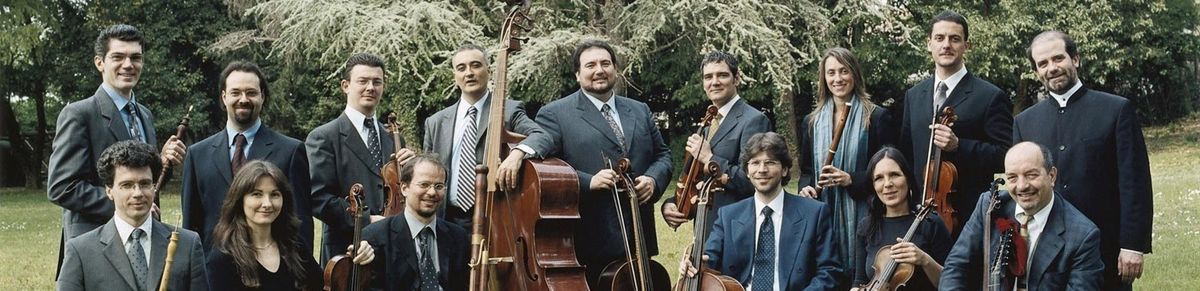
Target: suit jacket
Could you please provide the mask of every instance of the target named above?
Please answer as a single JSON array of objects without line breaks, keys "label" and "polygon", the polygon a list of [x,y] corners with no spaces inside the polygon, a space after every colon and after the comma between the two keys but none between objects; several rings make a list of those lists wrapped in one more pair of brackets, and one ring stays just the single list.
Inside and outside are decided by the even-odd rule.
[{"label": "suit jacket", "polygon": [[[436,113],[425,120],[425,128],[423,144],[423,149],[437,153],[443,164],[449,171],[453,162],[453,156],[457,150],[454,146],[454,131],[458,107],[463,102],[457,102],[452,106],[448,107]],[[527,116],[522,102],[508,99],[505,103],[504,115],[505,129],[517,133],[525,135],[527,139],[541,139],[537,135],[545,134],[535,121]],[[492,99],[490,95],[482,104],[483,110],[477,115],[476,132],[476,141],[474,154],[477,162],[482,164],[485,151],[486,131],[489,121],[490,110],[485,110],[490,106]],[[444,217],[449,198],[446,203],[442,203],[439,209],[439,217]],[[536,153],[540,153],[546,149],[533,148]],[[448,182],[455,173],[448,173],[447,180]],[[453,193],[452,189],[447,193]]]},{"label": "suit jacket", "polygon": [[[887,109],[877,106],[870,116],[870,124],[867,137],[868,149],[864,159],[857,161],[859,170],[850,172],[852,183],[848,190],[853,198],[864,203],[874,196],[875,192],[870,173],[866,170],[870,158],[885,145],[892,145],[896,143],[896,128],[891,115]],[[800,155],[799,164],[795,165],[800,171],[799,183],[801,188],[805,186],[815,186],[820,173],[814,173],[812,168],[813,160],[817,156],[812,152],[813,134],[813,128],[805,118],[804,121],[805,129],[803,135],[799,138],[801,142],[798,148]],[[821,152],[819,159],[824,159],[826,154]],[[839,145],[839,148],[844,148],[850,145]]]},{"label": "suit jacket", "polygon": [[[783,213],[776,250],[778,275],[776,279],[782,290],[837,290],[844,277],[842,268],[832,232],[832,214],[825,203],[784,192]],[[709,256],[708,266],[738,280],[744,286],[750,283],[757,238],[755,234],[756,228],[755,198],[751,197],[725,207],[718,210],[718,218],[705,245],[705,255]]]},{"label": "suit jacket", "polygon": [[[1099,290],[1104,266],[1100,260],[1099,244],[1100,230],[1073,206],[1057,194],[1044,228],[1030,254],[1028,290]],[[982,283],[983,259],[982,251],[984,213],[990,200],[990,195],[982,195],[978,200],[978,204],[947,258],[940,279],[939,290],[977,290]],[[1015,207],[1007,191],[1000,193],[998,198],[1003,204],[994,217],[1011,217]],[[1000,233],[993,227],[991,235],[993,250],[989,250],[994,260],[996,246],[1000,240]]]},{"label": "suit jacket", "polygon": [[[547,149],[539,154],[560,158],[574,168],[579,179],[581,225],[576,230],[575,241],[580,261],[588,268],[588,273],[593,277],[612,260],[625,257],[624,243],[615,207],[622,207],[624,213],[628,213],[628,203],[614,204],[612,191],[591,191],[589,185],[594,174],[605,168],[604,156],[616,159],[625,156],[631,160],[630,177],[646,175],[653,178],[655,182],[654,194],[650,201],[658,201],[670,181],[672,166],[670,152],[654,123],[648,105],[622,96],[614,96],[628,150],[623,150],[612,129],[596,107],[581,90],[545,105],[534,119],[546,133],[541,139],[527,139],[524,143],[538,149]],[[639,206],[641,217],[637,219],[642,224],[649,255],[656,255],[658,251],[652,203],[646,203]]]},{"label": "suit jacket", "polygon": [[[229,149],[230,141],[224,128],[213,135],[192,145],[183,165],[182,200],[183,226],[200,234],[206,253],[212,253],[212,232],[219,219],[222,204],[229,190],[233,175]],[[302,253],[312,254],[313,233],[312,210],[310,197],[308,160],[303,145],[299,140],[282,135],[263,125],[259,129],[251,146],[247,159],[268,161],[283,170],[292,187],[295,214],[300,221],[299,239]]]},{"label": "suit jacket", "polygon": [[[724,187],[726,191],[713,196],[711,202],[711,209],[718,209],[754,195],[754,189],[748,178],[740,158],[743,148],[751,136],[758,133],[773,131],[770,119],[764,114],[750,105],[743,99],[739,99],[724,118],[709,142],[713,154],[711,161],[716,162],[722,171],[730,177],[729,183]],[[706,224],[709,230],[716,219],[716,215],[709,215]],[[678,203],[673,195],[665,202],[672,203]],[[699,129],[707,133],[709,127]],[[684,173],[688,170],[685,164]]]},{"label": "suit jacket", "polygon": [[[363,237],[374,247],[376,258],[371,264],[376,275],[372,283],[372,289],[383,290],[419,290],[420,269],[414,239],[404,215],[397,215],[367,226],[363,231]],[[437,242],[438,268],[438,281],[443,290],[450,291],[467,290],[469,278],[468,260],[470,247],[466,231],[459,226],[436,217],[435,234]]]},{"label": "suit jacket", "polygon": [[[959,145],[955,152],[943,152],[943,159],[955,164],[958,172],[957,195],[951,195],[950,202],[957,212],[956,217],[961,225],[968,218],[980,193],[986,192],[994,174],[1003,171],[1003,158],[1012,141],[1012,103],[1004,91],[968,72],[949,94],[944,106],[953,107],[958,118],[951,128],[959,139]],[[923,181],[930,137],[930,125],[934,115],[933,106],[933,77],[924,80],[906,92],[904,112],[899,147],[910,159],[918,182],[912,190],[923,194],[920,181]]]},{"label": "suit jacket", "polygon": [[[129,258],[126,252],[123,240],[119,235],[114,220],[109,222],[98,228],[68,241],[61,273],[57,280],[56,289],[60,291],[83,290],[101,290],[106,291],[135,290],[136,282]],[[169,286],[168,290],[183,290],[200,291],[209,290],[209,283],[205,267],[206,259],[198,235],[190,230],[179,229],[179,239],[170,272]],[[149,275],[142,290],[158,290],[165,266],[166,253],[172,230],[178,228],[152,220]]]},{"label": "suit jacket", "polygon": [[1069,100],[1066,107],[1062,109],[1052,97],[1042,101],[1017,116],[1014,128],[1014,142],[1034,141],[1050,149],[1054,154],[1054,161],[1059,174],[1054,188],[1101,229],[1101,252],[1105,263],[1111,266],[1106,272],[1106,288],[1121,285],[1115,265],[1121,248],[1151,253],[1151,226],[1153,211],[1152,189],[1147,150],[1134,105],[1126,98],[1081,87]]},{"label": "suit jacket", "polygon": [[[382,213],[385,196],[383,180],[379,168],[374,166],[369,150],[356,129],[344,112],[337,118],[314,129],[308,136],[305,142],[311,180],[312,214],[324,223],[322,254],[321,262],[325,262],[334,255],[344,253],[353,235],[353,221],[347,211],[348,204],[344,198],[353,184],[360,183],[364,186],[365,201],[371,214],[378,215]],[[385,161],[395,148],[391,135],[388,131],[379,130],[381,146]],[[399,147],[404,147],[404,142],[402,138]]]}]

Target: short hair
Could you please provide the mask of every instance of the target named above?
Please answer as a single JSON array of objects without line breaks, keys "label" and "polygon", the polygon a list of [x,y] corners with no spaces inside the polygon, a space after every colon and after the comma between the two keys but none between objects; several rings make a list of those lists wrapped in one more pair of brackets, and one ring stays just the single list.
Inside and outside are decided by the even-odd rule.
[{"label": "short hair", "polygon": [[[462,52],[470,50],[476,50],[480,52],[484,57],[485,62],[486,62],[485,66],[490,66],[491,61],[490,56],[485,48],[479,45],[470,42],[466,42],[457,47],[451,55],[452,57]],[[451,64],[452,68],[454,65],[452,62]]]},{"label": "short hair", "polygon": [[98,175],[105,186],[113,187],[114,181],[115,171],[117,167],[125,167],[130,169],[151,168],[159,162],[155,148],[146,143],[133,140],[126,140],[112,144],[102,152],[97,161],[97,167]]},{"label": "short hair", "polygon": [[1028,144],[1036,147],[1039,151],[1043,159],[1042,167],[1048,172],[1055,166],[1054,161],[1053,154],[1050,149],[1036,142],[1029,141],[1025,141],[1016,144],[1011,147],[1009,151],[1011,152],[1013,148],[1014,150],[1019,145],[1024,144]]},{"label": "short hair", "polygon": [[347,59],[342,70],[343,80],[349,81],[351,77],[350,74],[354,67],[360,65],[364,65],[370,67],[376,67],[382,69],[386,77],[386,69],[384,61],[379,56],[369,53],[356,53]]},{"label": "short hair", "polygon": [[230,74],[234,72],[242,72],[253,73],[259,80],[259,87],[263,97],[264,97],[264,105],[270,100],[270,92],[267,80],[261,68],[256,64],[254,62],[241,60],[243,61],[235,61],[228,64],[221,73],[219,85],[220,91],[223,92],[226,88],[226,82]]},{"label": "short hair", "polygon": [[415,167],[422,163],[429,163],[435,166],[445,174],[447,173],[447,169],[435,153],[422,153],[416,155],[407,162],[401,165],[399,173],[400,177],[400,182],[406,184],[410,183],[414,177]]},{"label": "short hair", "polygon": [[969,41],[969,27],[966,18],[962,15],[956,12],[949,10],[945,10],[938,14],[930,21],[929,26],[931,29],[938,22],[946,21],[958,24],[963,27],[963,41]]},{"label": "short hair", "polygon": [[765,153],[772,158],[778,160],[785,169],[782,181],[782,185],[786,185],[790,178],[790,170],[793,165],[793,159],[790,154],[786,141],[778,134],[774,132],[763,132],[752,135],[748,140],[740,159],[743,166],[747,166],[751,158],[761,153]]},{"label": "short hair", "polygon": [[1036,69],[1036,62],[1032,57],[1032,49],[1033,45],[1039,42],[1058,39],[1063,41],[1065,49],[1069,57],[1077,59],[1078,55],[1077,45],[1073,38],[1063,32],[1055,30],[1049,30],[1041,33],[1034,37],[1030,43],[1027,52],[1027,56]]},{"label": "short hair", "polygon": [[143,35],[136,27],[125,24],[115,24],[101,31],[95,40],[94,47],[94,51],[96,56],[104,57],[109,50],[109,43],[111,39],[115,39],[127,42],[136,42],[141,45],[143,41]]},{"label": "short hair", "polygon": [[586,40],[576,46],[572,55],[575,65],[575,72],[579,72],[582,65],[580,58],[583,52],[592,48],[601,48],[608,52],[615,67],[620,67],[614,50],[610,44],[602,40],[590,39],[592,40]]},{"label": "short hair", "polygon": [[727,52],[718,50],[708,53],[700,63],[700,68],[703,75],[703,67],[709,64],[723,62],[728,66],[731,72],[735,77],[739,76],[738,59],[733,55]]}]

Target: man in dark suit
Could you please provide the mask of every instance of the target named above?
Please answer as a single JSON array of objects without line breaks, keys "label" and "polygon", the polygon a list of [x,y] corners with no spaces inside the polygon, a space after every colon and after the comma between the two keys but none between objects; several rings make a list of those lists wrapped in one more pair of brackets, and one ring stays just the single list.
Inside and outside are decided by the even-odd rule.
[{"label": "man in dark suit", "polygon": [[[952,230],[952,237],[957,237],[963,223],[972,211],[979,194],[986,191],[994,174],[1001,171],[1004,152],[1011,144],[1012,122],[1012,105],[1007,95],[994,85],[967,72],[964,63],[964,55],[970,46],[968,25],[964,17],[954,12],[946,11],[933,18],[928,47],[935,64],[934,76],[924,80],[906,92],[901,134],[899,147],[912,159],[916,181],[923,181],[927,161],[931,131],[934,145],[942,150],[942,159],[956,164],[959,178],[950,201],[957,224]],[[945,107],[953,108],[958,117],[952,126],[931,125],[933,120]],[[919,183],[914,189],[923,202],[923,184]]]},{"label": "man in dark suit", "polygon": [[371,287],[386,290],[439,290],[454,291],[467,289],[469,278],[468,260],[469,246],[466,230],[435,215],[441,204],[445,201],[447,168],[436,158],[426,153],[415,157],[400,167],[401,190],[406,200],[404,214],[386,218],[363,229],[363,237],[375,250],[375,254],[383,260],[374,260],[371,265],[376,275]]},{"label": "man in dark suit", "polygon": [[182,197],[183,227],[198,232],[204,244],[206,253],[212,253],[212,232],[219,218],[222,203],[228,191],[234,173],[249,160],[265,160],[284,170],[292,188],[294,196],[296,216],[301,222],[299,230],[301,249],[306,254],[312,254],[313,227],[311,201],[309,197],[309,173],[307,158],[303,145],[299,140],[276,133],[262,123],[261,116],[266,104],[270,99],[270,91],[261,68],[252,62],[238,61],[228,64],[221,75],[221,100],[227,115],[226,128],[193,145],[193,151],[185,160],[183,170]]},{"label": "man in dark suit", "polygon": [[153,146],[137,141],[126,141],[116,142],[100,154],[97,163],[97,172],[104,185],[104,189],[115,210],[106,224],[68,241],[61,273],[57,280],[56,289],[61,291],[72,290],[99,290],[106,291],[129,290],[158,290],[164,271],[168,246],[172,231],[179,231],[179,236],[170,271],[169,290],[183,290],[202,291],[210,289],[204,265],[205,259],[199,238],[195,232],[162,223],[150,218],[155,194],[152,166],[160,163]]},{"label": "man in dark suit", "polygon": [[1014,127],[1014,142],[1031,141],[1051,147],[1055,155],[1056,165],[1062,174],[1055,189],[1097,225],[1101,231],[1100,247],[1103,260],[1106,266],[1104,290],[1130,290],[1135,279],[1141,277],[1143,266],[1143,254],[1151,252],[1151,237],[1153,205],[1151,182],[1147,150],[1134,104],[1127,98],[1085,88],[1078,78],[1079,57],[1075,42],[1066,34],[1056,31],[1049,31],[1036,36],[1030,47],[1031,59],[1036,73],[1051,96],[1018,115]]},{"label": "man in dark suit", "polygon": [[[449,189],[446,202],[439,210],[439,215],[449,221],[471,230],[475,201],[475,165],[484,163],[486,133],[492,99],[487,87],[490,77],[490,61],[484,48],[474,44],[465,44],[458,48],[451,59],[455,83],[461,92],[459,102],[436,113],[425,120],[425,132],[423,148],[437,153],[443,165],[448,165]],[[504,105],[504,129],[524,135],[529,139],[539,139],[543,132],[536,122],[528,117],[521,102],[507,99]],[[522,159],[527,155],[535,155],[537,150],[527,145],[518,145],[500,164],[499,175],[501,184],[515,181]]]},{"label": "man in dark suit", "polygon": [[[832,230],[830,209],[824,203],[795,195],[784,190],[793,160],[790,155],[785,141],[776,132],[754,134],[749,140],[741,160],[755,190],[754,196],[720,209],[711,234],[704,246],[704,259],[709,267],[736,279],[749,290],[759,291],[774,290],[838,290],[844,277]],[[685,256],[680,265],[680,273],[694,276],[697,270],[691,266],[690,259]]]},{"label": "man in dark suit", "polygon": [[[617,77],[616,55],[610,45],[602,41],[590,40],[577,46],[573,54],[576,71],[575,75],[581,87],[579,91],[547,104],[540,110],[535,119],[547,134],[536,140],[526,139],[525,144],[546,149],[540,155],[560,158],[574,168],[579,179],[581,225],[574,232],[578,259],[587,269],[589,285],[597,289],[596,280],[607,264],[626,257],[625,248],[628,242],[623,238],[617,214],[619,206],[622,213],[632,213],[627,203],[615,204],[613,195],[618,178],[615,171],[606,167],[606,159],[616,160],[623,157],[630,159],[629,177],[634,177],[635,194],[640,203],[640,218],[625,217],[629,229],[634,222],[642,224],[648,256],[656,255],[658,250],[652,204],[660,198],[671,176],[671,160],[670,153],[653,121],[649,107],[644,103],[616,94],[613,90]],[[629,199],[623,192],[620,198]]]},{"label": "man in dark suit", "polygon": [[350,56],[343,69],[341,87],[347,98],[347,107],[339,117],[314,129],[307,137],[305,144],[310,168],[313,215],[324,222],[321,263],[345,251],[353,237],[353,222],[347,210],[348,203],[343,199],[353,183],[361,183],[364,187],[365,200],[370,212],[369,222],[383,220],[382,212],[386,195],[380,168],[390,159],[394,158],[402,162],[415,155],[411,150],[402,149],[397,156],[392,154],[397,147],[404,148],[404,140],[398,145],[393,144],[392,135],[382,129],[376,115],[377,106],[384,93],[385,68],[383,60],[372,54],[361,53]]},{"label": "man in dark suit", "polygon": [[[90,98],[70,103],[60,112],[56,125],[56,132],[49,162],[48,181],[48,197],[51,202],[63,208],[62,237],[63,242],[99,227],[113,216],[114,206],[107,201],[103,184],[96,171],[97,158],[107,148],[118,141],[135,140],[157,146],[153,115],[149,109],[136,101],[133,87],[138,83],[143,66],[142,33],[133,26],[118,24],[101,31],[94,44],[94,65],[102,75],[103,83]],[[180,165],[186,153],[186,146],[173,134],[163,146],[160,158],[164,164]],[[152,165],[155,172],[160,170],[161,164]],[[60,266],[62,259],[62,252],[60,248]]]},{"label": "man in dark suit", "polygon": [[[1101,262],[1099,248],[1100,230],[1068,201],[1063,199],[1053,190],[1058,173],[1049,150],[1035,143],[1023,142],[1014,146],[1009,150],[1005,160],[1005,174],[1009,190],[998,194],[1000,207],[991,214],[993,218],[1015,219],[1019,225],[1014,239],[1024,240],[1030,251],[1024,277],[1014,277],[1004,270],[1004,281],[1014,284],[1018,290],[1099,290],[1104,266]],[[991,230],[991,250],[983,250],[984,216],[990,202],[990,195],[985,195],[980,198],[974,212],[947,258],[939,283],[939,290],[959,290],[978,289],[982,284],[981,274],[984,269],[983,251],[988,251],[993,261],[1002,236],[995,225]]]},{"label": "man in dark suit", "polygon": [[[751,196],[754,191],[739,160],[743,146],[753,134],[772,131],[771,122],[764,114],[750,105],[738,95],[737,87],[740,83],[740,76],[737,58],[727,52],[715,51],[708,54],[701,63],[702,84],[705,92],[712,105],[718,107],[718,114],[710,126],[700,129],[705,135],[695,134],[689,136],[686,149],[701,165],[716,162],[722,171],[729,176],[730,181],[725,187],[725,192],[714,195],[711,202],[711,209],[715,210]],[[678,211],[676,197],[673,196],[663,203],[662,216],[669,226],[676,227],[689,219]],[[705,225],[709,230],[717,215],[709,215]]]}]

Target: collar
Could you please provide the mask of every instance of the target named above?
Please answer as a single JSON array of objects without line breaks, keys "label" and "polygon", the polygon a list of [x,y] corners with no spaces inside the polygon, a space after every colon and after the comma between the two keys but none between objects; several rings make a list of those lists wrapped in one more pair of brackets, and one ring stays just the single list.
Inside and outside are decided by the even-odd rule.
[{"label": "collar", "polygon": [[934,86],[935,93],[936,89],[937,82],[944,82],[948,88],[947,92],[947,97],[949,97],[950,93],[953,92],[958,83],[964,78],[968,71],[964,65],[959,71],[951,75],[943,80],[938,80],[935,73],[934,77],[935,81]]},{"label": "collar", "polygon": [[[367,117],[365,114],[347,106],[344,111],[344,112],[353,124],[361,130],[364,121]],[[378,120],[373,112],[371,116],[378,124]]]},{"label": "collar", "polygon": [[754,205],[755,209],[754,215],[757,216],[761,215],[763,207],[770,206],[773,211],[772,216],[782,213],[784,195],[789,195],[784,192],[782,185],[776,195],[770,202],[764,203],[758,198],[760,194],[756,193],[754,201]]},{"label": "collar", "polygon": [[733,106],[740,100],[740,96],[739,95],[735,95],[734,97],[723,106],[718,109],[718,112],[722,118],[727,117],[732,109]]},{"label": "collar", "polygon": [[[1050,211],[1053,207],[1055,200],[1055,194],[1051,194],[1051,199],[1046,206],[1041,209],[1033,215],[1033,224],[1040,224],[1044,225],[1048,218]],[[1016,219],[1017,215],[1026,212],[1019,204],[1016,204],[1014,208],[1013,218]]]},{"label": "collar", "polygon": [[1063,95],[1056,94],[1052,92],[1049,92],[1050,96],[1058,103],[1060,107],[1066,107],[1070,97],[1074,95],[1077,91],[1083,87],[1081,80],[1077,79],[1074,86],[1070,89]]},{"label": "collar", "polygon": [[131,96],[125,96],[119,93],[116,89],[111,87],[108,83],[102,83],[101,87],[112,100],[116,106],[119,111],[123,111],[125,107],[128,103],[136,103],[136,95],[131,91]]},{"label": "collar", "polygon": [[617,99],[615,93],[610,93],[612,96],[605,102],[600,101],[598,98],[590,94],[585,90],[581,90],[582,94],[584,94],[591,103],[596,107],[598,111],[602,111],[603,105],[608,104],[611,109],[615,111],[616,110],[615,101]]},{"label": "collar", "polygon": [[466,100],[460,97],[460,100],[458,104],[457,109],[456,119],[458,118],[465,117],[470,107],[475,107],[477,110],[477,118],[480,116],[485,108],[483,108],[483,104],[485,104],[490,97],[490,90],[482,97],[473,104],[467,104]]},{"label": "collar", "polygon": [[145,237],[149,238],[151,234],[151,222],[152,218],[148,215],[145,221],[139,226],[135,227],[133,226],[122,218],[114,214],[113,220],[123,244],[129,241],[130,236],[135,228],[142,229],[145,233]]},{"label": "collar", "polygon": [[410,211],[412,210],[406,208],[404,212],[404,218],[410,230],[410,234],[413,239],[416,240],[419,238],[417,237],[421,230],[427,227],[431,228],[433,231],[434,237],[436,240],[436,218],[431,220],[429,224],[425,224],[419,221],[417,217]]},{"label": "collar", "polygon": [[[255,121],[253,125],[244,131],[240,133],[244,135],[247,141],[247,145],[252,144],[254,140],[257,133],[261,127],[261,119]],[[228,138],[227,140],[230,146],[233,146],[235,137],[239,132],[235,130],[227,125],[225,132],[226,132]]]}]

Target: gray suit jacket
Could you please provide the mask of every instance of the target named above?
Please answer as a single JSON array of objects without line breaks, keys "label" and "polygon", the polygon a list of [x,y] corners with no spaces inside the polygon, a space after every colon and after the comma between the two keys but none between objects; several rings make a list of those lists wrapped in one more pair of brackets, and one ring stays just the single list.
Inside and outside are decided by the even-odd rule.
[{"label": "gray suit jacket", "polygon": [[[123,290],[135,290],[136,282],[124,244],[118,233],[115,223],[110,219],[108,223],[71,240],[67,244],[62,272],[57,280],[56,289],[60,291],[87,290],[118,291]],[[170,272],[169,290],[179,290],[202,291],[210,289],[205,266],[205,258],[199,238],[196,233],[185,229],[179,229],[179,239]],[[152,220],[151,244],[149,269],[151,273],[142,290],[158,290],[165,265],[166,253],[172,230],[177,228]]]},{"label": "gray suit jacket", "polygon": [[[311,180],[312,214],[324,223],[322,254],[321,262],[325,262],[334,255],[344,253],[353,235],[353,221],[347,211],[348,204],[344,199],[352,184],[359,183],[364,187],[365,200],[371,214],[382,214],[385,196],[383,180],[379,168],[375,167],[368,149],[356,129],[344,112],[338,118],[316,128],[308,136],[305,142]],[[381,149],[385,159],[396,147],[389,132],[380,129]],[[404,147],[403,139],[398,147]]]}]

